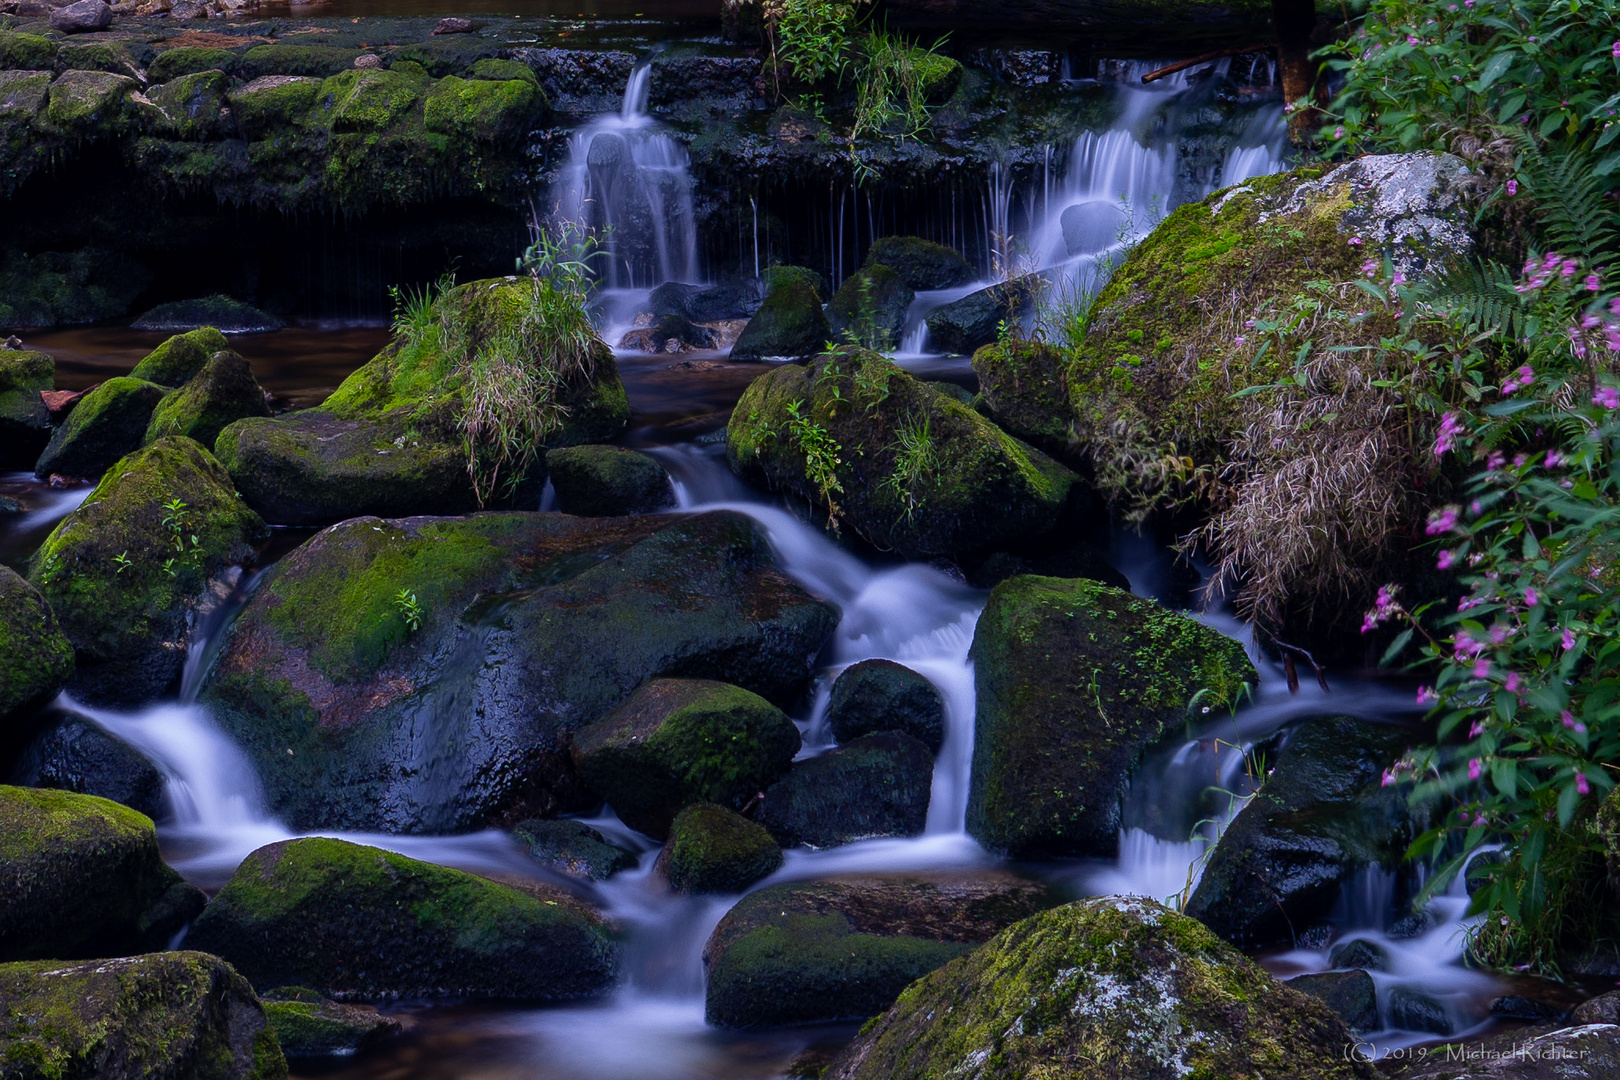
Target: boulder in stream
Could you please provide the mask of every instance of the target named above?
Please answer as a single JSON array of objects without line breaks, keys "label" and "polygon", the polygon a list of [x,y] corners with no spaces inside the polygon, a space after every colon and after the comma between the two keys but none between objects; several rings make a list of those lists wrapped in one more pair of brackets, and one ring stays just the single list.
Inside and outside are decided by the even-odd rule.
[{"label": "boulder in stream", "polygon": [[54,390],[54,358],[43,352],[5,349],[0,351],[0,469],[31,469],[50,439],[52,432],[49,410],[39,394]]},{"label": "boulder in stream", "polygon": [[639,861],[635,853],[610,843],[602,833],[580,821],[571,819],[532,819],[519,823],[513,830],[514,838],[527,847],[533,857],[567,873],[593,880],[604,880],[615,873],[635,867]]},{"label": "boulder in stream", "polygon": [[194,439],[212,452],[219,433],[229,424],[247,417],[268,417],[270,413],[261,387],[257,381],[247,360],[231,350],[221,350],[213,355],[201,370],[177,390],[167,395],[154,409],[143,442],[149,444],[165,436],[184,436]]},{"label": "boulder in stream", "polygon": [[892,236],[877,239],[868,250],[865,265],[881,264],[892,269],[907,286],[914,290],[938,290],[962,286],[973,280],[974,272],[963,256],[952,248],[917,237]]},{"label": "boulder in stream", "polygon": [[776,840],[762,825],[714,803],[700,803],[681,810],[671,826],[669,838],[657,864],[674,891],[692,893],[737,893],[782,867],[783,854]]},{"label": "boulder in stream", "polygon": [[83,717],[66,713],[48,721],[33,736],[19,758],[7,782],[24,787],[48,788],[101,797],[128,807],[154,820],[163,816],[165,809],[165,780],[162,772],[134,747]]},{"label": "boulder in stream", "polygon": [[[138,363],[129,376],[173,388],[181,387],[203,370],[213,355],[230,348],[228,340],[217,328],[205,327],[175,335],[162,343]],[[165,57],[172,55],[172,50],[159,55]]]},{"label": "boulder in stream", "polygon": [[222,956],[258,987],[303,986],[334,998],[452,997],[569,1000],[596,995],[612,985],[618,966],[618,947],[605,920],[594,909],[560,889],[533,884],[509,885],[340,839],[310,838],[278,842],[252,852],[193,925],[187,943]]},{"label": "boulder in stream", "polygon": [[1320,999],[1339,1016],[1352,1031],[1359,1033],[1374,1031],[1380,1027],[1376,987],[1372,978],[1367,971],[1358,969],[1301,975],[1285,980],[1287,986]]},{"label": "boulder in stream", "polygon": [[338,1002],[322,999],[311,991],[307,995],[315,1000],[280,1000],[284,989],[263,994],[263,1007],[271,1029],[285,1056],[291,1058],[347,1056],[402,1030],[400,1021],[368,1005]]},{"label": "boulder in stream", "polygon": [[[221,293],[210,296],[161,304],[142,314],[130,326],[136,330],[181,333],[210,328],[226,334],[255,334],[281,329],[285,324],[283,320]],[[188,102],[180,98],[172,102],[165,100],[156,102],[167,109],[184,110]],[[176,84],[164,84],[171,88],[169,97],[182,88]]]},{"label": "boulder in stream", "polygon": [[1004,324],[1016,324],[1031,309],[1032,286],[1022,278],[993,285],[935,309],[927,315],[928,341],[931,348],[969,356],[977,349],[995,342],[1002,336]]},{"label": "boulder in stream", "polygon": [[895,270],[881,264],[870,264],[846,279],[831,298],[826,313],[834,340],[855,342],[866,348],[891,350],[899,347],[904,333],[909,308],[916,295]]},{"label": "boulder in stream", "polygon": [[43,479],[53,474],[95,479],[116,462],[140,446],[154,410],[168,391],[164,386],[129,377],[117,377],[106,381],[83,397],[51,438],[35,465],[35,474]]},{"label": "boulder in stream", "polygon": [[766,789],[762,813],[767,828],[785,846],[829,847],[862,839],[921,835],[926,825],[934,767],[932,751],[918,740],[898,731],[885,731],[855,739],[824,754],[795,762],[788,776]]},{"label": "boulder in stream", "polygon": [[607,445],[582,445],[551,450],[546,455],[546,464],[557,498],[557,508],[564,513],[595,517],[650,513],[674,508],[675,497],[669,474],[662,464],[652,456],[620,447]]},{"label": "boulder in stream", "polygon": [[862,736],[887,731],[901,732],[921,742],[933,753],[938,753],[944,739],[944,704],[939,692],[924,676],[891,660],[876,658],[858,662],[841,672],[833,684],[827,710],[827,722],[835,738],[843,744]]},{"label": "boulder in stream", "polygon": [[1073,448],[1072,417],[1068,408],[1067,359],[1059,350],[1043,342],[1020,340],[985,345],[973,353],[972,367],[978,378],[983,403],[991,419],[1006,431],[1053,454],[1066,454]]},{"label": "boulder in stream", "polygon": [[35,709],[56,696],[74,672],[73,647],[60,627],[54,613],[38,590],[8,567],[0,566],[0,751],[13,743],[12,731]]},{"label": "boulder in stream", "polygon": [[833,336],[821,299],[813,286],[802,277],[783,275],[770,289],[763,303],[739,336],[730,353],[732,360],[762,360],[768,357],[798,357],[812,355],[824,349]]}]

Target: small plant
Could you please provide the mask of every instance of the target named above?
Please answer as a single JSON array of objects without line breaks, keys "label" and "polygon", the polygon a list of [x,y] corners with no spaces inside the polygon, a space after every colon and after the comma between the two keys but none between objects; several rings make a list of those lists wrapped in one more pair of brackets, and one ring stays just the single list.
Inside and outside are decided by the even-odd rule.
[{"label": "small plant", "polygon": [[408,632],[413,634],[420,629],[425,613],[414,591],[403,587],[395,594],[393,601],[395,608],[405,625]]},{"label": "small plant", "polygon": [[868,416],[879,408],[890,396],[889,382],[892,371],[887,361],[871,361],[858,366],[852,378],[853,388],[856,400],[864,404]]},{"label": "small plant", "polygon": [[134,565],[133,561],[128,557],[127,549],[114,557],[114,562],[118,568],[116,572],[120,574]]},{"label": "small plant", "polygon": [[908,417],[896,432],[897,447],[893,469],[882,485],[892,490],[901,505],[904,518],[909,522],[923,503],[918,494],[920,486],[936,466],[935,447],[931,431],[931,417],[925,413],[919,422],[915,416]]},{"label": "small plant", "polygon": [[438,298],[455,287],[455,274],[447,271],[437,282],[418,289],[407,286],[390,286],[388,293],[393,302],[392,331],[408,347],[438,347],[443,327],[436,314],[435,305]]},{"label": "small plant", "polygon": [[813,420],[804,410],[804,402],[799,400],[788,403],[788,426],[805,456],[807,477],[815,487],[828,509],[828,524],[836,533],[841,513],[835,497],[843,494],[843,488],[837,473],[838,466],[842,464],[842,446],[832,438],[827,428]]}]

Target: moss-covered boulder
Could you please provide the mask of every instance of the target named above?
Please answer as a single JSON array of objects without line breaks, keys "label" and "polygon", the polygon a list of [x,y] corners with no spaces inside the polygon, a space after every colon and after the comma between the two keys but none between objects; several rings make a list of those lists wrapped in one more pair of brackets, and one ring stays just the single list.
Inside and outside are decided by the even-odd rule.
[{"label": "moss-covered boulder", "polygon": [[670,828],[669,837],[659,857],[658,867],[675,891],[693,893],[737,893],[780,868],[784,860],[780,846],[763,826],[724,807],[709,802],[686,807],[676,816]]},{"label": "moss-covered boulder", "polygon": [[625,824],[662,840],[682,807],[703,801],[737,809],[786,773],[801,744],[800,732],[781,710],[758,695],[736,686],[703,679],[655,679],[638,688],[625,702],[573,737],[573,757],[582,781],[609,802]]},{"label": "moss-covered boulder", "polygon": [[803,278],[783,275],[769,290],[760,308],[752,317],[733,346],[730,355],[733,360],[760,360],[770,357],[802,357],[820,352],[834,337],[820,298],[813,285]]},{"label": "moss-covered boulder", "polygon": [[39,394],[54,389],[54,358],[44,352],[0,349],[0,469],[18,469],[31,468],[50,439],[52,433],[49,412]]},{"label": "moss-covered boulder", "polygon": [[915,297],[913,289],[890,267],[880,264],[870,264],[846,279],[830,299],[826,312],[834,340],[852,340],[866,347],[884,350],[897,349],[903,337],[908,309]]},{"label": "moss-covered boulder", "polygon": [[988,847],[1016,854],[1113,855],[1117,850],[1121,803],[1132,772],[1144,751],[1172,731],[1180,731],[1196,695],[1214,709],[1231,705],[1257,676],[1241,645],[1190,618],[1129,593],[1088,580],[1020,576],[996,585],[978,622],[971,653],[976,669],[975,741],[967,821],[968,831]]},{"label": "moss-covered boulder", "polygon": [[275,843],[252,853],[193,925],[187,942],[224,957],[257,986],[305,985],[328,997],[485,997],[536,1000],[569,1000],[598,994],[613,984],[619,951],[602,916],[566,892],[535,885],[520,889],[378,849],[333,839],[313,838]]},{"label": "moss-covered boulder", "polygon": [[1341,717],[1307,720],[1288,737],[1262,789],[1224,831],[1185,910],[1224,938],[1245,949],[1294,944],[1295,932],[1329,915],[1344,882],[1369,864],[1398,867],[1413,835],[1406,797],[1382,785],[1381,776],[1407,749],[1411,736],[1401,728]]},{"label": "moss-covered boulder", "polygon": [[[73,685],[79,694],[96,702],[138,703],[162,693],[179,673],[187,652],[189,619],[214,576],[249,560],[266,531],[262,521],[240,501],[220,464],[193,439],[166,437],[116,463],[79,507],[60,522],[37,552],[28,577],[50,603],[76,652],[79,670]],[[86,405],[82,401],[72,415],[76,418]]]},{"label": "moss-covered boulder", "polygon": [[168,391],[164,386],[128,377],[118,377],[106,381],[83,397],[66,420],[53,434],[35,466],[36,475],[42,478],[55,474],[94,479],[126,455],[140,446],[154,410]]},{"label": "moss-covered boulder", "polygon": [[0,68],[30,71],[48,71],[54,68],[58,49],[57,41],[42,35],[9,31],[0,31]]},{"label": "moss-covered boulder", "polygon": [[463,519],[350,520],[317,535],[283,560],[235,622],[202,698],[256,762],[274,811],[305,829],[338,827],[441,832],[591,808],[593,799],[579,784],[569,757],[568,738],[610,710],[650,677],[719,678],[778,701],[800,692],[837,616],[776,569],[763,531],[739,513],[717,512],[696,516],[593,519],[554,514],[486,513]]},{"label": "moss-covered boulder", "polygon": [[[223,294],[216,294],[205,297],[161,304],[140,315],[131,325],[135,330],[192,334],[211,329],[226,334],[256,334],[280,329],[285,325],[280,319],[246,303]],[[206,76],[195,76],[179,82],[188,86]],[[204,74],[223,82],[223,77],[217,71]],[[220,103],[223,109],[223,90]]]},{"label": "moss-covered boulder", "polygon": [[827,847],[868,838],[913,836],[924,832],[933,776],[933,754],[924,743],[894,730],[860,737],[825,754],[796,762],[790,774],[766,790],[762,813],[767,828],[782,844]]},{"label": "moss-covered boulder", "polygon": [[175,335],[162,343],[138,363],[129,376],[171,388],[181,387],[202,371],[214,354],[230,348],[228,340],[218,329],[210,326]]},{"label": "moss-covered boulder", "polygon": [[1347,1050],[1357,1039],[1323,1003],[1284,985],[1197,923],[1148,899],[1105,897],[1066,905],[1010,927],[987,945],[912,985],[883,1017],[861,1034],[826,1071],[827,1080],[924,1080],[946,1075],[965,1062],[984,1080],[1039,1076],[1053,1080],[1110,1080],[1122,1076],[1151,1080],[1184,1077],[1228,1077],[1249,1080],[1373,1080],[1379,1072]]},{"label": "moss-covered boulder", "polygon": [[820,272],[806,267],[783,264],[778,264],[765,269],[760,277],[768,298],[770,292],[793,281],[801,281],[810,286],[818,298],[818,302],[830,294],[826,280]]},{"label": "moss-covered boulder", "polygon": [[944,736],[944,704],[938,690],[925,677],[891,660],[871,659],[854,664],[839,675],[832,688],[827,711],[827,721],[834,736],[842,744],[862,736],[887,731],[901,732],[921,742],[933,753],[939,752]]},{"label": "moss-covered boulder", "polygon": [[657,512],[675,506],[675,495],[667,470],[654,457],[619,447],[603,445],[584,445],[550,450],[546,456],[546,468],[556,493],[557,507],[562,512],[585,516],[614,516]]},{"label": "moss-covered boulder", "polygon": [[974,271],[961,254],[952,248],[916,237],[891,236],[879,239],[869,248],[865,262],[867,266],[880,264],[891,268],[908,287],[914,290],[938,290],[962,286],[973,280]]},{"label": "moss-covered boulder", "polygon": [[287,1076],[287,1064],[249,983],[218,957],[188,950],[74,964],[51,960],[0,965],[0,1075],[28,1080],[133,1080],[195,1078],[199,1080],[281,1080]]},{"label": "moss-covered boulder", "polygon": [[978,378],[982,401],[991,419],[1004,430],[1053,454],[1064,454],[1071,448],[1073,423],[1068,390],[1068,360],[1061,351],[1043,342],[1019,340],[985,345],[973,353],[972,366]]},{"label": "moss-covered boulder", "polygon": [[39,591],[8,567],[0,566],[0,748],[12,742],[9,730],[27,718],[29,712],[53,698],[67,682],[74,670],[73,649],[52,611]]},{"label": "moss-covered boulder", "polygon": [[150,119],[162,116],[155,106],[138,104],[136,96],[141,84],[130,75],[99,71],[76,70],[65,72],[51,84],[45,114],[54,129],[71,137],[96,138],[138,129],[143,113]]},{"label": "moss-covered boulder", "polygon": [[575,819],[531,819],[520,823],[513,830],[513,837],[526,847],[534,858],[562,871],[592,880],[604,880],[615,873],[635,867],[639,861],[635,853],[610,843],[601,832]]},{"label": "moss-covered boulder", "polygon": [[71,959],[158,950],[204,906],[205,898],[162,861],[152,820],[107,799],[53,790],[0,786],[0,960]]},{"label": "moss-covered boulder", "polygon": [[525,136],[544,102],[544,97],[530,72],[529,78],[489,79],[464,79],[451,75],[440,80],[426,96],[424,106],[424,126],[428,132],[468,141],[479,141],[497,145],[508,144]]},{"label": "moss-covered boulder", "polygon": [[1286,986],[1320,999],[1354,1032],[1364,1033],[1376,1030],[1380,1027],[1376,987],[1372,978],[1365,969],[1307,974],[1286,980]]},{"label": "moss-covered boulder", "polygon": [[238,66],[238,54],[228,49],[205,46],[190,46],[180,45],[162,49],[147,66],[147,79],[154,84],[167,83],[184,76],[215,70],[231,75],[235,74]]},{"label": "moss-covered boulder", "polygon": [[166,436],[182,436],[191,438],[212,450],[221,431],[231,423],[247,417],[271,415],[262,390],[247,360],[229,349],[215,353],[203,369],[183,386],[164,398],[153,411],[144,439],[148,445]]},{"label": "moss-covered boulder", "polygon": [[290,1000],[273,1000],[274,990],[264,998],[263,1007],[271,1030],[287,1059],[350,1055],[403,1029],[400,1021],[369,1006],[318,999],[314,1001]]},{"label": "moss-covered boulder", "polygon": [[841,1020],[861,1020],[884,1011],[909,983],[975,948],[1009,925],[1055,903],[1044,887],[1001,873],[899,876],[850,876],[772,886],[749,894],[722,919],[705,945],[706,1017],[711,1024],[731,1029]]},{"label": "moss-covered boulder", "polygon": [[287,43],[256,45],[241,56],[240,76],[247,81],[270,75],[327,77],[352,69],[357,50],[336,45],[306,45]]},{"label": "moss-covered boulder", "polygon": [[[201,141],[234,133],[234,125],[230,125],[227,95],[231,81],[224,71],[207,70],[175,78],[168,82],[150,86],[144,94],[165,115],[160,130],[173,138],[189,141]],[[169,330],[170,326],[160,326],[153,329]]]},{"label": "moss-covered boulder", "polygon": [[72,714],[51,720],[31,738],[17,760],[8,782],[19,786],[57,789],[112,800],[156,820],[163,815],[165,781],[162,772],[130,744],[111,734],[90,721]]},{"label": "moss-covered boulder", "polygon": [[1073,473],[1038,451],[1010,437],[962,403],[917,380],[890,360],[864,350],[847,350],[821,356],[807,366],[783,365],[756,379],[744,393],[729,420],[727,450],[732,469],[749,481],[787,490],[828,508],[830,517],[845,524],[876,545],[914,559],[988,549],[1043,534],[1053,526],[1077,479]]}]

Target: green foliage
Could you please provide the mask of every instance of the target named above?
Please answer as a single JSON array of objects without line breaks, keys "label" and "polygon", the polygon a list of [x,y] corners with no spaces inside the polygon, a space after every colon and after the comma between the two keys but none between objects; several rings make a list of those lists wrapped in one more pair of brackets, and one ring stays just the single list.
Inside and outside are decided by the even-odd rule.
[{"label": "green foliage", "polygon": [[766,23],[774,57],[791,65],[796,77],[808,83],[814,83],[829,79],[840,81],[849,66],[850,40],[856,24],[858,6],[869,1],[833,2],[826,0],[769,0],[765,7]]},{"label": "green foliage", "polygon": [[419,630],[425,613],[414,592],[407,588],[402,588],[394,595],[393,603],[408,631],[413,634]]},{"label": "green foliage", "polygon": [[935,450],[931,429],[931,416],[924,414],[920,421],[914,416],[909,417],[896,431],[896,450],[893,470],[885,480],[883,486],[892,490],[902,505],[902,512],[907,521],[911,520],[921,503],[918,494],[922,481],[936,467]]},{"label": "green foliage", "polygon": [[788,427],[805,457],[806,475],[828,507],[828,523],[836,532],[841,511],[833,496],[843,494],[843,488],[837,473],[838,467],[842,462],[842,448],[826,428],[811,417],[802,400],[787,403]]}]

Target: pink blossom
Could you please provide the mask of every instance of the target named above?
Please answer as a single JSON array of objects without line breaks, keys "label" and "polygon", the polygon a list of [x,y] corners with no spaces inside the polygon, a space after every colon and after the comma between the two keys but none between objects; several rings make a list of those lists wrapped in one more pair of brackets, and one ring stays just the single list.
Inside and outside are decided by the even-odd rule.
[{"label": "pink blossom", "polygon": [[1470,760],[1468,767],[1468,771],[1469,779],[1475,781],[1480,779],[1482,772],[1482,761],[1478,757]]},{"label": "pink blossom", "polygon": [[1596,292],[1600,290],[1601,282],[1599,275],[1595,273],[1587,275],[1584,282],[1586,290],[1590,292]]},{"label": "pink blossom", "polygon": [[1519,676],[1517,672],[1509,672],[1504,683],[1504,688],[1508,693],[1518,694],[1521,688]]},{"label": "pink blossom", "polygon": [[1423,685],[1418,688],[1416,696],[1417,704],[1422,705],[1430,704],[1439,699],[1432,688],[1426,685]]},{"label": "pink blossom", "polygon": [[1483,679],[1489,677],[1491,669],[1489,660],[1482,658],[1475,661],[1472,670],[1472,674],[1474,678]]},{"label": "pink blossom", "polygon": [[1573,276],[1576,272],[1579,266],[1578,261],[1573,259],[1567,259],[1562,262],[1560,269],[1561,275],[1566,277]]},{"label": "pink blossom", "polygon": [[1571,712],[1567,710],[1563,710],[1560,714],[1561,721],[1564,727],[1568,729],[1574,729],[1576,722]]},{"label": "pink blossom", "polygon": [[1487,471],[1493,472],[1501,469],[1506,462],[1505,454],[1499,451],[1492,451],[1487,455],[1486,462]]},{"label": "pink blossom", "polygon": [[1612,46],[1611,53],[1614,58],[1620,58],[1620,41],[1615,41]]},{"label": "pink blossom", "polygon": [[1353,246],[1360,246],[1363,242],[1361,237],[1357,236],[1349,237],[1348,243]]},{"label": "pink blossom", "polygon": [[1563,632],[1561,642],[1562,648],[1566,651],[1572,650],[1575,646],[1576,642],[1575,636],[1572,629],[1566,627]]},{"label": "pink blossom", "polygon": [[1449,411],[1443,414],[1440,427],[1434,447],[1434,455],[1439,458],[1452,449],[1457,436],[1463,433],[1464,428],[1458,414]]},{"label": "pink blossom", "polygon": [[1362,265],[1361,269],[1364,275],[1370,277],[1375,275],[1379,269],[1378,264],[1375,260],[1369,259]]},{"label": "pink blossom", "polygon": [[1476,721],[1471,726],[1469,736],[1472,739],[1478,738],[1483,734],[1485,729],[1482,721]]},{"label": "pink blossom", "polygon": [[1454,553],[1451,549],[1441,549],[1438,555],[1437,564],[1437,568],[1441,570],[1446,570],[1452,567],[1455,558]]},{"label": "pink blossom", "polygon": [[1620,408],[1620,390],[1613,386],[1606,385],[1599,388],[1593,395],[1592,399],[1593,403],[1609,410]]},{"label": "pink blossom", "polygon": [[1438,535],[1452,530],[1458,524],[1458,514],[1456,508],[1448,507],[1431,516],[1426,529],[1428,535]]},{"label": "pink blossom", "polygon": [[1241,346],[1245,344],[1246,338],[1242,336],[1239,336],[1234,339],[1234,346]]},{"label": "pink blossom", "polygon": [[1408,35],[1406,40],[1409,45],[1415,45],[1419,44],[1419,40],[1416,36]]},{"label": "pink blossom", "polygon": [[1562,455],[1556,450],[1549,450],[1545,459],[1545,467],[1550,468],[1558,468],[1563,462]]},{"label": "pink blossom", "polygon": [[1481,813],[1477,813],[1473,819],[1472,824],[1473,827],[1483,827],[1486,823],[1486,817]]},{"label": "pink blossom", "polygon": [[1394,773],[1388,770],[1383,770],[1382,777],[1381,787],[1386,788],[1393,785],[1396,781],[1396,777]]},{"label": "pink blossom", "polygon": [[1585,774],[1581,772],[1577,772],[1575,776],[1575,787],[1579,794],[1584,796],[1590,793],[1589,783]]},{"label": "pink blossom", "polygon": [[1516,180],[1508,180],[1505,185],[1508,196],[1516,196],[1518,188]]},{"label": "pink blossom", "polygon": [[1341,139],[1345,137],[1345,129],[1342,125],[1335,128],[1334,137]]},{"label": "pink blossom", "polygon": [[1539,599],[1537,592],[1533,587],[1527,587],[1524,592],[1524,597],[1527,607],[1534,607],[1538,605]]}]

